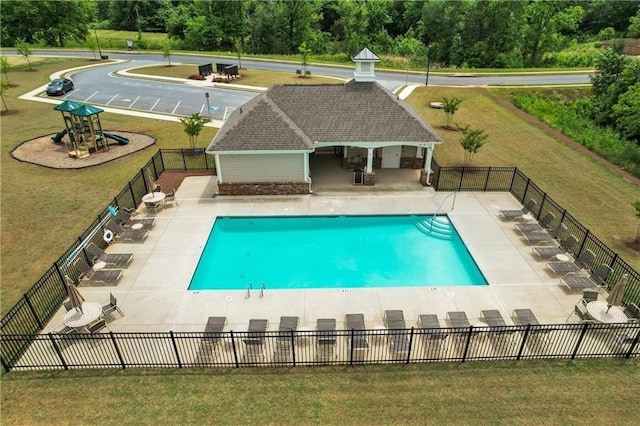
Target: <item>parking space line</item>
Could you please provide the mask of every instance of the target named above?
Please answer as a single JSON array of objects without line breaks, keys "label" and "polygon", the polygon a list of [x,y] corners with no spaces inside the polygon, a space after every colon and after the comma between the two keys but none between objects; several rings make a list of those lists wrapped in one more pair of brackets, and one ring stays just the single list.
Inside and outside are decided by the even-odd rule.
[{"label": "parking space line", "polygon": [[87,102],[93,97],[100,92],[98,91],[95,92],[83,101],[86,102]]},{"label": "parking space line", "polygon": [[139,95],[128,107],[130,109],[136,102],[140,97]]},{"label": "parking space line", "polygon": [[153,110],[158,103],[159,103],[160,99],[159,97],[156,102],[154,104],[149,110],[149,111],[153,111]]},{"label": "parking space line", "polygon": [[117,94],[113,96],[106,104],[107,105],[109,105],[113,100],[119,96],[119,94]]},{"label": "parking space line", "polygon": [[178,101],[178,102],[174,109],[173,109],[171,114],[175,114],[175,112],[181,103],[181,101]]}]

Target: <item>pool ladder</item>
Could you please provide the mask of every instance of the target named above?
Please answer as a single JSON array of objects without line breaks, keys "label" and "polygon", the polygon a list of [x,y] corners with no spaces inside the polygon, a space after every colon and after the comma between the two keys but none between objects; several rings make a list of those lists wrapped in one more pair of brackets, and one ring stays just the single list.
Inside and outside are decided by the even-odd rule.
[{"label": "pool ladder", "polygon": [[251,296],[252,284],[248,284],[247,291],[246,290],[245,298],[250,298]]},{"label": "pool ladder", "polygon": [[454,231],[449,221],[443,221],[438,219],[438,215],[442,209],[446,201],[453,196],[453,200],[451,210],[455,209],[454,208],[457,195],[457,191],[447,195],[438,208],[435,213],[431,215],[426,219],[420,222],[416,222],[416,227],[426,234],[435,236],[436,237],[444,239],[451,239]]},{"label": "pool ladder", "polygon": [[[247,299],[251,297],[252,284],[248,284],[245,296]],[[263,298],[264,296],[264,291],[266,288],[265,284],[261,284],[260,288],[259,297],[259,298]]]},{"label": "pool ladder", "polygon": [[265,284],[261,284],[260,289],[259,298],[263,298],[264,294],[264,291],[266,287]]}]

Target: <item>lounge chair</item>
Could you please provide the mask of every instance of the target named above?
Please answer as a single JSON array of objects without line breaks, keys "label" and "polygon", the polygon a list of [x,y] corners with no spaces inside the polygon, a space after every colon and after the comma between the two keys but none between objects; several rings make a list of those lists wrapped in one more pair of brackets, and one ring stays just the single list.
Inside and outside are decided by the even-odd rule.
[{"label": "lounge chair", "polygon": [[365,327],[364,314],[358,313],[360,314],[346,314],[346,326],[349,333],[349,339],[354,361],[361,361],[365,360],[368,353],[369,345],[366,338]]},{"label": "lounge chair", "polygon": [[110,295],[109,300],[101,304],[103,316],[108,323],[116,319],[112,316],[115,312],[120,313],[121,317],[125,315],[120,309],[117,304],[117,300],[111,292]]},{"label": "lounge chair", "polygon": [[527,233],[523,233],[522,236],[528,244],[549,244],[555,242],[567,228],[565,224],[559,223],[553,229],[548,232],[541,232],[535,231]]},{"label": "lounge chair", "polygon": [[323,362],[333,361],[336,356],[335,352],[336,340],[336,319],[317,319],[316,329],[318,330],[316,344],[316,361]]},{"label": "lounge chair", "polygon": [[118,281],[122,278],[124,271],[119,269],[103,269],[96,271],[89,266],[82,256],[78,256],[73,263],[74,267],[78,270],[82,279],[96,284],[107,285],[116,285]]},{"label": "lounge chair", "polygon": [[501,217],[506,220],[513,220],[522,218],[526,214],[530,213],[536,205],[538,203],[534,199],[530,199],[523,207],[522,209],[518,210],[500,210],[498,214]]},{"label": "lounge chair", "polygon": [[525,325],[540,325],[539,321],[531,309],[514,309],[515,320],[516,318],[520,324]]},{"label": "lounge chair", "polygon": [[442,332],[440,323],[436,314],[422,314],[418,316],[418,326],[422,331],[422,337],[424,348],[426,358],[438,358],[443,346],[442,342],[448,337],[448,333]]},{"label": "lounge chair", "polygon": [[383,320],[388,330],[387,335],[391,351],[395,359],[406,359],[409,352],[409,344],[406,324],[402,310],[385,310]]},{"label": "lounge chair", "polygon": [[91,255],[93,264],[100,261],[105,262],[107,266],[120,267],[125,267],[134,259],[134,254],[130,253],[107,253],[99,247],[94,243],[89,243],[86,248],[88,253]]},{"label": "lounge chair", "polygon": [[505,327],[506,323],[500,312],[497,310],[481,310],[481,316],[485,323],[486,323],[491,327]]},{"label": "lounge chair", "polygon": [[465,312],[459,311],[454,311],[450,312],[447,312],[447,316],[449,323],[452,328],[469,328],[470,324],[467,317]]},{"label": "lounge chair", "polygon": [[589,270],[596,257],[594,252],[586,248],[578,257],[574,262],[566,262],[560,261],[547,263],[546,266],[552,272],[554,276],[563,275],[576,272],[583,270]]},{"label": "lounge chair", "polygon": [[276,338],[276,349],[274,352],[274,361],[279,362],[286,362],[290,360],[292,353],[292,343],[293,337],[292,333],[298,328],[299,317],[295,316],[281,316],[278,331],[279,332]]},{"label": "lounge chair", "polygon": [[244,362],[255,362],[264,359],[263,347],[266,330],[268,326],[268,320],[264,319],[251,319],[249,325],[247,336],[243,341],[245,345],[245,351]]},{"label": "lounge chair", "polygon": [[555,215],[551,212],[547,212],[540,221],[539,223],[518,223],[514,225],[514,229],[522,233],[526,233],[536,231],[543,232],[552,228],[552,224],[555,219]]},{"label": "lounge chair", "polygon": [[592,271],[591,276],[566,276],[561,279],[561,283],[568,287],[571,291],[588,289],[606,285],[606,281],[613,271],[608,265],[602,264]]},{"label": "lounge chair", "polygon": [[156,223],[156,219],[152,217],[138,217],[138,212],[134,210],[119,209],[116,216],[120,219],[122,227],[131,227],[137,224],[142,225],[142,229],[151,229]]},{"label": "lounge chair", "polygon": [[127,230],[119,224],[115,223],[113,220],[110,220],[105,223],[105,228],[110,230],[114,234],[115,238],[126,242],[141,242],[145,240],[148,236],[149,232],[144,229],[131,229]]},{"label": "lounge chair", "polygon": [[207,322],[201,342],[208,345],[217,346],[222,337],[223,330],[227,322],[227,317],[209,317]]},{"label": "lounge chair", "polygon": [[538,246],[532,248],[532,253],[538,256],[539,260],[543,260],[550,259],[558,255],[568,252],[572,253],[577,243],[577,238],[572,234],[565,238],[560,244],[560,246],[544,246],[536,247]]}]

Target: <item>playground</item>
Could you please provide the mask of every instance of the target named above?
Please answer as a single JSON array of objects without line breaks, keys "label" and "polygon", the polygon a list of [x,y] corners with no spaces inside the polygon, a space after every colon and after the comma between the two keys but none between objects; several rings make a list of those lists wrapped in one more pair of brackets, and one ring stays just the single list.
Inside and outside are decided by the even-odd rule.
[{"label": "playground", "polygon": [[24,142],[11,151],[12,157],[20,161],[56,169],[79,169],[99,165],[141,150],[155,144],[157,138],[144,134],[121,131],[111,130],[107,132],[130,140],[125,146],[116,143],[107,151],[99,152],[82,159],[71,157],[68,152],[66,145],[68,136],[64,135],[61,143],[55,143],[51,140],[57,133],[43,135]]},{"label": "playground", "polygon": [[156,139],[147,135],[129,132],[115,131],[103,131],[99,116],[103,110],[94,106],[82,104],[67,100],[52,109],[62,113],[64,127],[60,132],[44,135],[24,142],[11,151],[11,155],[17,160],[51,168],[62,169],[84,168],[104,163],[127,155],[145,148],[155,143]]}]

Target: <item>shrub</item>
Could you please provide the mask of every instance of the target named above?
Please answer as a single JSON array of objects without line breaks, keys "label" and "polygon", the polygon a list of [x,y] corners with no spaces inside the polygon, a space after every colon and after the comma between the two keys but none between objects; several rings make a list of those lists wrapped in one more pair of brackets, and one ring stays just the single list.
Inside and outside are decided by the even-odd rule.
[{"label": "shrub", "polygon": [[188,79],[195,80],[205,80],[205,76],[203,76],[199,74],[193,74],[189,76]]}]

